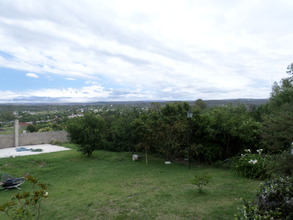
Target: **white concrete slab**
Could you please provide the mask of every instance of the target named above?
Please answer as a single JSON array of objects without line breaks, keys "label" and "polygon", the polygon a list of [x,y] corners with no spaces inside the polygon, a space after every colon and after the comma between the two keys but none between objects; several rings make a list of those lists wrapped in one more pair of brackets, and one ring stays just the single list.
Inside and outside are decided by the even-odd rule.
[{"label": "white concrete slab", "polygon": [[[18,156],[35,155],[45,153],[56,152],[60,151],[71,150],[71,149],[59,146],[48,144],[41,144],[43,145],[38,145],[22,146],[10,148],[0,149],[0,158],[14,157]],[[17,151],[18,148],[24,148],[29,150],[32,149],[41,149],[43,150],[39,152],[25,151]]]}]

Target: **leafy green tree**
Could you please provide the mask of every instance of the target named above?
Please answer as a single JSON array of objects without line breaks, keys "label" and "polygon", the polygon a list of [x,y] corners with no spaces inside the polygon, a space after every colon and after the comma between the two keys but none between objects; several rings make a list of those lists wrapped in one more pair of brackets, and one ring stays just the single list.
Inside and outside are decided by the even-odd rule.
[{"label": "leafy green tree", "polygon": [[133,151],[133,148],[135,144],[135,135],[132,128],[131,123],[138,117],[139,113],[140,112],[136,109],[123,109],[123,111],[121,110],[118,114],[114,116],[111,126],[111,145],[110,149],[114,151]]},{"label": "leafy green tree", "polygon": [[0,115],[0,120],[3,121],[7,122],[15,120],[16,117],[15,116],[13,113],[14,112],[7,111],[6,112],[2,112]]},{"label": "leafy green tree", "polygon": [[228,105],[223,107],[215,107],[207,111],[201,115],[203,121],[202,126],[204,126],[203,131],[202,145],[199,148],[199,156],[206,161],[210,162],[223,159],[229,158],[237,154],[246,148],[256,149],[260,143],[260,123],[256,122],[250,115],[247,111],[245,105],[239,105],[235,106],[231,105]]},{"label": "leafy green tree", "polygon": [[158,140],[161,140],[157,146],[157,151],[163,155],[166,160],[171,160],[171,161],[181,154],[184,151],[188,144],[188,140],[189,130],[187,119],[187,113],[191,108],[188,103],[184,102],[185,103],[178,103],[168,104],[161,109],[161,113],[159,119],[158,118],[159,123],[156,127],[157,131],[156,132],[160,135]]},{"label": "leafy green tree", "polygon": [[167,160],[172,160],[184,152],[187,144],[186,142],[187,138],[186,136],[187,128],[187,119],[186,115],[187,111],[191,108],[187,103],[176,103],[168,104],[162,107],[155,104],[152,109],[148,112],[143,114],[138,118],[134,120],[132,124],[134,131],[136,135],[136,145],[145,151],[147,156],[147,152],[155,152],[160,154]]},{"label": "leafy green tree", "polygon": [[135,145],[138,150],[143,150],[145,153],[145,159],[147,165],[148,163],[148,153],[153,150],[154,152],[156,141],[158,140],[156,132],[154,132],[153,125],[153,120],[156,115],[153,113],[144,113],[138,118],[134,119],[132,123],[131,124],[132,129],[136,136],[135,139]]},{"label": "leafy green tree", "polygon": [[190,107],[187,103],[171,103],[173,104],[168,104],[163,107],[157,105],[148,112],[142,115],[138,118],[133,121],[132,125],[136,135],[137,141],[137,146],[140,146],[146,153],[150,151],[155,152],[160,154],[167,160],[172,160],[176,157],[183,152],[187,145],[187,138],[186,134],[187,130],[187,119],[186,114]]},{"label": "leafy green tree", "polygon": [[207,109],[207,107],[208,107],[206,102],[205,102],[201,99],[197,99],[194,104],[194,106],[196,109],[203,110]]},{"label": "leafy green tree", "polygon": [[93,151],[98,149],[102,149],[105,143],[105,135],[104,131],[105,127],[105,122],[103,118],[99,116],[92,113],[87,113],[82,117],[75,118],[69,121],[67,125],[67,131],[69,132],[70,136],[72,142],[78,144],[78,150],[82,152],[82,154],[87,156],[89,157],[92,155]]},{"label": "leafy green tree", "polygon": [[34,125],[28,125],[26,129],[30,132],[33,133],[31,132],[36,132],[37,130],[36,126]]},{"label": "leafy green tree", "polygon": [[263,115],[263,128],[262,133],[263,139],[268,149],[274,152],[279,152],[288,149],[293,141],[293,74],[292,76],[282,79],[279,84],[275,83],[272,89],[271,97],[269,101],[266,105],[266,111]]},{"label": "leafy green tree", "polygon": [[291,64],[287,66],[287,71],[285,71],[289,74],[293,75],[293,63],[291,63]]}]

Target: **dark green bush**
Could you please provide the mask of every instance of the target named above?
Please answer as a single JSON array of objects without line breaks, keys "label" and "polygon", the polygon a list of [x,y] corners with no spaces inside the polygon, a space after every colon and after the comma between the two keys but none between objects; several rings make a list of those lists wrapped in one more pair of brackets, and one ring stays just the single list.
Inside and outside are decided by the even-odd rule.
[{"label": "dark green bush", "polygon": [[293,181],[292,177],[279,177],[267,181],[263,184],[258,193],[255,200],[251,202],[245,202],[239,213],[235,218],[239,220],[250,219],[280,219],[289,220],[293,219]]},{"label": "dark green bush", "polygon": [[251,153],[251,149],[245,149],[245,154],[241,154],[241,156],[239,157],[235,157],[233,160],[233,165],[232,165],[238,175],[249,178],[262,179],[264,179],[268,177],[267,169],[266,164],[267,163],[266,158],[262,153],[262,149],[258,149],[256,154]]},{"label": "dark green bush", "polygon": [[203,192],[203,187],[209,184],[211,179],[211,176],[204,174],[206,175],[195,175],[193,179],[191,179],[191,183],[198,187],[198,191],[201,192]]},{"label": "dark green bush", "polygon": [[291,153],[291,152],[286,151],[281,154],[273,155],[268,155],[267,158],[267,162],[268,172],[273,176],[292,176],[293,174],[293,156]]}]

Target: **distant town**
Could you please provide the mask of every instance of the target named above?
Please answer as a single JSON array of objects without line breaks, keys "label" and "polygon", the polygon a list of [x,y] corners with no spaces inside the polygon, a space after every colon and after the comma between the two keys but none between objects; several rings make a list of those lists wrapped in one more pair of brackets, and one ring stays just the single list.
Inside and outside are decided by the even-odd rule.
[{"label": "distant town", "polygon": [[[175,101],[126,101],[124,102],[107,102],[85,103],[66,103],[52,104],[48,103],[38,104],[31,103],[21,104],[0,104],[0,134],[8,134],[13,133],[13,124],[15,119],[19,120],[20,129],[26,132],[48,131],[59,130],[63,130],[63,126],[64,122],[71,118],[83,116],[84,112],[90,111],[98,113],[103,113],[111,111],[117,111],[128,108],[135,108],[146,111],[155,104],[164,105],[168,103],[177,102]],[[237,104],[244,104],[251,110],[262,104],[266,103],[269,99],[231,99],[229,100],[208,100],[204,101],[208,107],[219,106],[230,104],[236,105]],[[186,101],[191,105],[196,101]]]}]

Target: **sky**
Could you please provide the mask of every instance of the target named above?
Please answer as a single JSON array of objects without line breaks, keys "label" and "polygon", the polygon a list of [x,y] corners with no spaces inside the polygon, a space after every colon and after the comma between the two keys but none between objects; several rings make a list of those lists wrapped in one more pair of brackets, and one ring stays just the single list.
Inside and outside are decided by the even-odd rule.
[{"label": "sky", "polygon": [[85,102],[111,101],[192,100],[232,99],[245,98],[254,99],[269,98],[273,82],[278,82],[283,78],[287,77],[286,68],[293,60],[293,0],[287,0],[82,0],[0,0],[0,103]]}]

